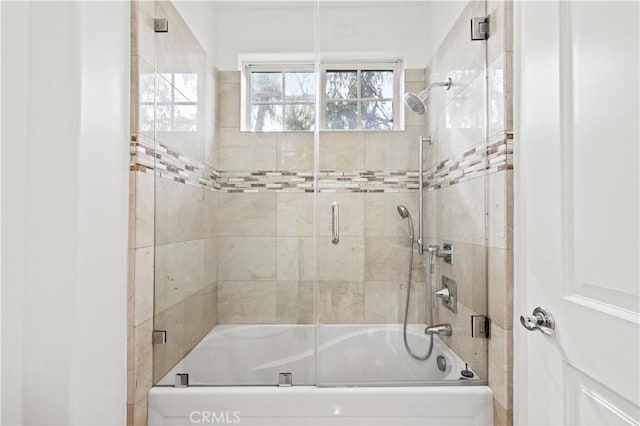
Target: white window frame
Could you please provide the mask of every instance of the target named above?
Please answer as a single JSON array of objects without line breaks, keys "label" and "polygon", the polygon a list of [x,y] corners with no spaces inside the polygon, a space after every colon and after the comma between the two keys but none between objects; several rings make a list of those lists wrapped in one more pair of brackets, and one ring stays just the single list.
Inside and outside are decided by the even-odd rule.
[{"label": "white window frame", "polygon": [[[244,85],[244,107],[243,116],[244,118],[243,127],[246,131],[259,132],[252,129],[251,122],[251,109],[252,105],[266,104],[267,105],[283,105],[283,115],[287,105],[295,104],[293,105],[307,104],[315,106],[317,99],[317,93],[315,93],[315,100],[312,102],[287,102],[284,95],[285,86],[285,81],[283,81],[283,97],[282,101],[274,102],[252,102],[251,95],[252,88],[251,81],[252,72],[277,72],[283,74],[283,80],[285,73],[304,72],[316,73],[313,63],[283,63],[281,64],[273,63],[268,64],[246,64],[244,67],[245,78]],[[267,132],[311,132],[314,130],[285,130],[283,126],[283,130],[273,131],[264,131]],[[314,126],[318,126],[318,119],[316,116]]]},{"label": "white window frame", "polygon": [[[316,85],[320,93],[316,93],[316,102],[320,102],[320,114],[315,119],[315,125],[321,132],[386,131],[402,130],[401,103],[402,78],[403,74],[402,60],[376,61],[323,61],[320,65],[320,76],[315,78],[320,80],[320,85]],[[325,124],[327,108],[326,85],[326,70],[356,70],[358,75],[357,98],[349,100],[357,103],[358,118],[357,123],[357,128],[351,129],[327,129]],[[243,68],[243,100],[241,122],[241,130],[255,132],[251,127],[251,108],[253,104],[251,98],[251,80],[253,72],[315,72],[315,65],[311,62],[272,62],[265,63],[244,63]],[[393,106],[393,127],[389,129],[370,129],[362,128],[361,111],[363,101],[390,100]],[[375,71],[392,70],[394,78],[392,98],[361,98],[361,71]],[[288,104],[304,104],[304,102],[286,102],[283,95],[283,100],[278,102],[265,102],[265,104],[283,105],[283,109]],[[288,130],[284,130],[272,132],[300,132],[300,130]]]},{"label": "white window frame", "polygon": [[[337,132],[346,131],[380,131],[401,130],[400,114],[401,68],[401,61],[398,60],[394,61],[387,61],[365,62],[360,61],[348,62],[327,62],[321,63],[320,69],[321,74],[320,99],[321,104],[320,111],[320,129],[323,131],[333,131]],[[327,102],[331,101],[326,96],[326,73],[328,70],[349,71],[357,71],[357,97],[348,101],[357,102],[357,128],[353,129],[326,129],[326,122]],[[394,78],[393,85],[393,98],[362,98],[361,93],[361,77],[362,71],[380,71],[383,70],[392,70]],[[369,101],[380,101],[383,100],[388,100],[392,101],[393,109],[393,127],[390,129],[370,129],[362,128],[362,103]]]}]

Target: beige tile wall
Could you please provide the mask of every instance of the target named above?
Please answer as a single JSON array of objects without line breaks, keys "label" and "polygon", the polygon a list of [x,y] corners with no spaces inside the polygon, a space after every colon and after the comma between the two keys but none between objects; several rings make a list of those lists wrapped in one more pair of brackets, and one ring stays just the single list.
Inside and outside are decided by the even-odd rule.
[{"label": "beige tile wall", "polygon": [[[488,272],[488,311],[492,321],[492,337],[489,342],[489,383],[494,391],[494,422],[499,425],[513,425],[513,333],[512,329],[513,313],[513,171],[505,171],[489,177],[489,231]],[[492,24],[490,37],[488,41],[488,63],[489,137],[495,137],[505,132],[513,132],[513,2],[488,0],[487,8]]]},{"label": "beige tile wall", "polygon": [[218,239],[215,219],[218,201],[218,193],[205,189],[193,187],[165,179],[157,178],[155,186],[156,210],[155,285],[155,330],[167,330],[167,344],[154,346],[154,358],[153,383],[157,382],[170,368],[187,354],[217,322],[218,260]]},{"label": "beige tile wall", "polygon": [[[417,216],[418,192],[364,193],[347,192],[321,193],[317,196],[318,242],[314,248],[314,195],[309,193],[268,192],[264,193],[220,193],[218,223],[220,238],[218,311],[220,323],[313,323],[313,283],[316,267],[318,271],[318,318],[324,323],[396,323],[402,321],[409,252],[407,225],[396,212],[396,205],[404,204]],[[217,168],[221,170],[258,170],[313,171],[313,133],[294,132],[258,133],[240,132],[240,71],[219,72],[218,149]],[[417,138],[424,130],[424,117],[407,114],[406,130],[390,132],[320,132],[319,164],[321,170],[417,170]],[[425,279],[421,260],[416,256],[414,263],[414,283],[410,322],[425,322]],[[334,200],[340,204],[340,244],[331,244],[331,204]],[[405,86],[420,91],[425,85],[425,70],[410,69],[405,72]]]},{"label": "beige tile wall", "polygon": [[[318,195],[319,212],[325,212],[325,217],[320,213],[318,219],[318,243],[314,248],[313,227],[313,193],[219,193],[219,236],[218,276],[220,283],[218,298],[219,323],[313,323],[313,283],[317,259],[319,287],[319,317],[324,321],[345,323],[380,322],[399,322],[408,267],[409,243],[406,223],[396,213],[396,204],[403,204],[416,213],[417,195],[414,191],[401,193],[331,193]],[[416,257],[414,264],[414,289],[412,321],[424,321],[424,275],[421,261]],[[330,203],[336,199],[341,205],[341,239],[338,245],[331,244]],[[376,305],[375,300],[386,302]]]},{"label": "beige tile wall", "polygon": [[[431,191],[425,191],[425,237],[430,244],[438,244],[441,248],[445,241],[454,244],[454,265],[448,265],[438,258],[436,273],[436,286],[440,285],[442,275],[456,281],[458,288],[458,313],[454,314],[446,309],[436,299],[435,322],[452,323],[454,335],[445,339],[450,347],[455,351],[483,378],[487,379],[487,340],[470,337],[469,316],[486,313],[485,182],[481,177]],[[427,126],[434,141],[425,151],[424,161],[425,167],[430,167],[446,159],[459,157],[464,151],[484,141],[485,135],[484,101],[485,97],[483,80],[484,54],[483,42],[470,42],[468,31],[469,19],[473,16],[481,16],[484,11],[484,2],[470,2],[440,47],[429,68],[429,82],[443,81],[449,77],[454,81],[449,91],[439,88],[433,89],[430,95]]]},{"label": "beige tile wall", "polygon": [[[449,322],[454,326],[454,335],[446,341],[483,377],[487,379],[494,393],[494,424],[512,424],[512,316],[513,262],[512,239],[513,204],[512,169],[496,173],[425,193],[425,232],[430,243],[453,242],[455,251],[454,265],[448,265],[438,259],[438,276],[446,275],[458,283],[458,314],[453,314],[438,304],[436,315],[438,321]],[[452,77],[454,84],[450,91],[433,89],[428,116],[428,127],[436,142],[425,151],[424,166],[429,167],[441,161],[458,156],[467,149],[483,141],[486,133],[490,140],[500,140],[513,130],[512,107],[512,1],[490,1],[486,3],[481,1],[469,3],[439,49],[429,68],[429,82],[439,81]],[[469,41],[468,27],[471,16],[485,16],[485,6],[490,17],[491,31],[487,46],[488,69],[487,73],[489,120],[485,125],[485,82],[484,75],[485,53],[483,43]],[[491,337],[487,340],[470,338],[469,315],[488,314],[492,322]],[[485,249],[485,232],[488,245]]]},{"label": "beige tile wall", "polygon": [[[217,273],[218,239],[216,212],[219,194],[161,178],[155,178],[153,173],[138,167],[132,167],[130,208],[128,334],[128,424],[143,425],[147,424],[147,394],[152,385],[190,350],[217,323]],[[170,149],[213,166],[215,154],[215,109],[216,91],[215,70],[194,37],[170,2],[131,1],[132,47],[131,140],[146,139],[149,145],[159,141]],[[197,108],[197,129],[189,132],[154,131],[153,106],[143,104],[162,85],[168,88],[171,72],[188,72],[198,76],[197,95],[184,98]],[[154,16],[169,18],[171,31],[157,36],[152,29]],[[155,328],[167,330],[168,341],[166,345],[152,345],[152,332]]]},{"label": "beige tile wall", "polygon": [[[133,170],[130,175],[129,248],[128,307],[127,400],[127,423],[139,425],[147,423],[147,393],[152,384],[152,374],[153,362],[151,340],[153,325],[154,225],[154,176]],[[142,130],[149,124],[144,121],[144,114],[139,113],[140,92],[153,89],[146,86],[153,71],[152,65],[154,53],[153,46],[153,21],[154,7],[153,2],[131,2],[131,9],[131,135],[138,137],[149,137],[153,134]]]}]

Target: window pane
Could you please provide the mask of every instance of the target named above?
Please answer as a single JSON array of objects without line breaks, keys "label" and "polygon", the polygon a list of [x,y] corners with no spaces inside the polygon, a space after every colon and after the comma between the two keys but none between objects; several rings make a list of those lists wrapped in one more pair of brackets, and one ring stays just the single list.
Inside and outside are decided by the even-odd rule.
[{"label": "window pane", "polygon": [[357,102],[327,102],[326,121],[325,125],[327,129],[357,129]]},{"label": "window pane", "polygon": [[154,73],[144,73],[140,75],[139,88],[139,94],[141,102],[154,102],[154,93],[155,87],[154,83],[155,75]]},{"label": "window pane", "polygon": [[315,94],[315,74],[312,72],[292,72],[290,73],[285,73],[285,99],[288,101],[304,101],[313,102],[315,99],[314,92]]},{"label": "window pane", "polygon": [[371,101],[362,103],[362,128],[367,129],[371,129],[388,130],[393,129],[393,108],[392,101]]},{"label": "window pane", "polygon": [[155,118],[155,106],[152,104],[141,104],[139,111],[139,125],[140,131],[149,132],[153,131],[154,122]]},{"label": "window pane", "polygon": [[175,88],[183,94],[190,102],[194,103],[198,103],[198,77],[197,73],[175,73],[174,76],[174,82]]},{"label": "window pane", "polygon": [[155,101],[159,103],[169,103],[173,100],[171,99],[172,93],[172,88],[170,83],[171,79],[171,74],[156,74],[155,93]]},{"label": "window pane", "polygon": [[306,130],[313,130],[315,122],[315,109],[314,105],[307,104],[303,105],[298,105],[294,104],[292,105],[286,105],[285,110],[285,124],[284,129],[287,130],[297,131]]},{"label": "window pane", "polygon": [[269,102],[282,100],[282,73],[254,72],[251,77],[252,91],[252,101],[258,101]]},{"label": "window pane", "polygon": [[172,74],[163,73],[157,75],[155,88],[156,96],[155,102],[160,103],[164,103],[168,104],[173,103],[191,103],[190,100],[185,97],[182,92],[176,90],[176,87],[172,87],[171,83],[172,79]]},{"label": "window pane", "polygon": [[362,83],[361,93],[363,98],[393,98],[393,71],[364,71],[361,73]]},{"label": "window pane", "polygon": [[194,105],[176,105],[174,108],[174,112],[173,131],[192,132],[197,131],[197,107]]},{"label": "window pane", "polygon": [[251,109],[251,128],[255,131],[280,131],[283,127],[283,109],[282,105],[253,105]]},{"label": "window pane", "polygon": [[327,98],[331,98],[350,99],[357,98],[357,72],[355,71],[326,71],[326,94]]},{"label": "window pane", "polygon": [[168,132],[172,131],[172,117],[173,111],[171,105],[161,104],[155,105],[155,115],[156,131],[163,132]]}]

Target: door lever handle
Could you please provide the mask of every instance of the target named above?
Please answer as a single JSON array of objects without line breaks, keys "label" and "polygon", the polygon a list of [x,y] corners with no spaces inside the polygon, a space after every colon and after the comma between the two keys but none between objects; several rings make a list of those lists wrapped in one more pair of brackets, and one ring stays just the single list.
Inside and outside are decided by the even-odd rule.
[{"label": "door lever handle", "polygon": [[523,327],[530,331],[539,330],[545,335],[552,336],[555,334],[555,319],[549,310],[543,307],[536,307],[533,312],[533,316],[520,316],[520,321]]}]

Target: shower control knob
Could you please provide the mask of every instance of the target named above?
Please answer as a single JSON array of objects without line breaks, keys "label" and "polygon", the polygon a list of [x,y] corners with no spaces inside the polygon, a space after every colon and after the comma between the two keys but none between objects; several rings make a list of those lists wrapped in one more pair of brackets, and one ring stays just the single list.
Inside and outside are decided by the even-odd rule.
[{"label": "shower control knob", "polygon": [[444,286],[443,287],[434,293],[437,297],[441,297],[445,302],[450,300],[450,292],[448,287]]},{"label": "shower control knob", "polygon": [[555,331],[555,319],[549,310],[543,307],[536,307],[533,312],[533,316],[520,316],[520,321],[523,327],[530,331],[537,330],[541,331],[544,335],[553,336]]}]

